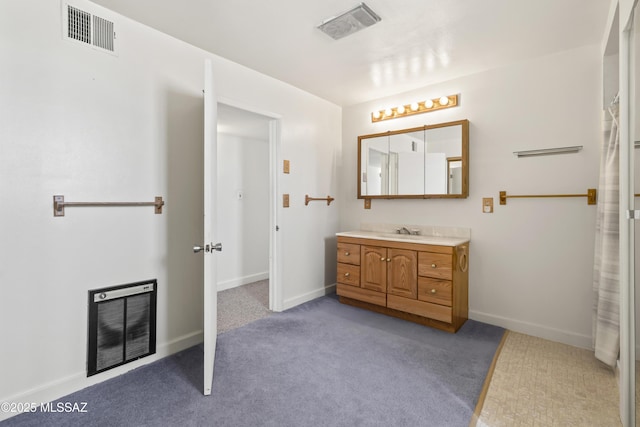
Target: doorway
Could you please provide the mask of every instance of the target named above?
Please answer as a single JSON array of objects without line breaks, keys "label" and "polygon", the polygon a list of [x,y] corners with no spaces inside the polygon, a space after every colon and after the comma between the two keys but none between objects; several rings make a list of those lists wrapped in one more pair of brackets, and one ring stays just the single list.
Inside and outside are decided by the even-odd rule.
[{"label": "doorway", "polygon": [[[277,311],[281,305],[278,279],[277,256],[277,169],[276,165],[279,142],[279,118],[272,114],[263,113],[225,101],[218,103],[218,204],[217,209],[219,239],[225,242],[225,250],[220,254],[218,272],[218,292],[234,290],[241,287],[257,289],[267,285],[264,294],[269,297],[265,304],[268,310]],[[262,293],[253,291],[246,294],[248,298]],[[260,315],[256,312],[247,316]]]}]

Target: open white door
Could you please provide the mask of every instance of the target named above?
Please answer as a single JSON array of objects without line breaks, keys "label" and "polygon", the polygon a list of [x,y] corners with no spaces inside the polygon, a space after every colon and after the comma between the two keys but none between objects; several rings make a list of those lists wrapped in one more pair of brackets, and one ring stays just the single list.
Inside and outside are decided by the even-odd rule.
[{"label": "open white door", "polygon": [[223,250],[221,243],[212,244],[217,234],[217,219],[216,215],[217,189],[217,99],[214,90],[212,64],[210,60],[205,60],[204,97],[204,245],[194,246],[194,252],[204,252],[204,370],[204,395],[211,395],[217,337],[217,262],[214,252]]},{"label": "open white door", "polygon": [[620,369],[620,415],[623,427],[636,427],[636,365],[635,298],[635,221],[639,219],[640,211],[635,209],[635,157],[634,150],[637,126],[638,102],[636,98],[638,80],[637,71],[639,50],[637,35],[639,20],[634,23],[634,9],[637,5],[634,1],[624,2],[626,6],[632,6],[628,15],[623,14],[624,8],[620,7],[620,23],[627,23],[620,26],[619,51],[619,68],[620,178],[620,221],[619,225],[620,247],[620,353],[619,357]]}]

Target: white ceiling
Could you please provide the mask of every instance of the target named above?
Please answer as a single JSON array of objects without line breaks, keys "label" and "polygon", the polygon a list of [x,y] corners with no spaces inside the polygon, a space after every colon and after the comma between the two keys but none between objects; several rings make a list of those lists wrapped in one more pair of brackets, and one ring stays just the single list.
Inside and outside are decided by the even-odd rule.
[{"label": "white ceiling", "polygon": [[339,40],[334,40],[315,28],[323,21],[359,4],[359,0],[179,0],[92,0],[98,4],[201,48],[278,79],[342,106],[363,102],[530,58],[601,42],[609,9],[609,0],[366,0],[366,4],[382,18],[382,22]]}]

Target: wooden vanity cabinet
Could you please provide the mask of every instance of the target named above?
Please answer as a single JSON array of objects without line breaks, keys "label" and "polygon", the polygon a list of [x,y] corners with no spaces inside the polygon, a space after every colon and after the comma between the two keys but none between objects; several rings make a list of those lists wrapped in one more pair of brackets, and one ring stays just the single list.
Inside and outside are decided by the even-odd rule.
[{"label": "wooden vanity cabinet", "polygon": [[468,243],[457,246],[442,246],[408,242],[384,241],[362,238],[338,236],[338,258],[337,291],[341,302],[368,309],[452,332],[457,331],[468,318]]}]

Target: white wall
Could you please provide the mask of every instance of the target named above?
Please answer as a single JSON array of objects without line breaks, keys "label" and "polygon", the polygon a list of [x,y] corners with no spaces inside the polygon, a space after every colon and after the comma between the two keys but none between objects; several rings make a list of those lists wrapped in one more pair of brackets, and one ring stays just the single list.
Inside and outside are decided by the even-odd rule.
[{"label": "white wall", "polygon": [[[269,264],[269,141],[218,133],[218,202],[219,240],[224,242],[223,251],[218,254],[218,289],[223,290],[268,278]],[[268,126],[265,126],[265,137],[268,137]],[[241,198],[237,197],[240,191]]]},{"label": "white wall", "polygon": [[[152,361],[153,357],[86,379],[87,290],[151,278],[158,278],[158,357],[202,340],[202,256],[192,254],[192,245],[202,240],[203,74],[205,57],[212,57],[218,96],[282,117],[280,157],[292,160],[292,175],[281,175],[278,191],[292,194],[292,209],[280,210],[283,298],[288,307],[323,293],[335,274],[335,245],[329,245],[338,227],[338,204],[304,206],[304,195],[336,194],[336,163],[340,156],[341,112],[340,107],[116,15],[120,50],[117,58],[61,39],[61,2],[46,0],[0,2],[0,196],[5,203],[0,222],[0,401],[46,401],[122,372],[134,366]],[[67,201],[150,201],[159,194],[167,201],[163,215],[154,215],[152,208],[68,208],[65,218],[52,217],[52,195],[63,194]]]},{"label": "white wall", "polygon": [[[453,80],[389,98],[345,108],[343,112],[343,147],[341,199],[341,231],[356,229],[363,223],[390,223],[469,227],[471,231],[469,279],[470,317],[534,335],[585,347],[591,346],[592,272],[596,207],[587,205],[585,198],[533,199],[509,199],[506,206],[499,205],[499,193],[502,189],[510,194],[545,194],[586,193],[587,188],[597,188],[601,131],[601,56],[599,46],[591,46],[516,64]],[[372,200],[372,210],[363,210],[363,201],[356,199],[356,180],[357,136],[460,119],[470,119],[470,191],[468,199]],[[461,95],[460,107],[371,124],[370,112],[380,108],[456,93]],[[584,149],[577,154],[518,159],[512,152],[516,150],[567,146],[583,145]],[[493,197],[495,208],[492,214],[482,213],[482,197]]]}]

